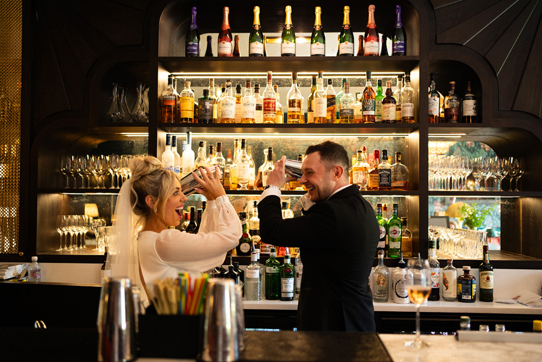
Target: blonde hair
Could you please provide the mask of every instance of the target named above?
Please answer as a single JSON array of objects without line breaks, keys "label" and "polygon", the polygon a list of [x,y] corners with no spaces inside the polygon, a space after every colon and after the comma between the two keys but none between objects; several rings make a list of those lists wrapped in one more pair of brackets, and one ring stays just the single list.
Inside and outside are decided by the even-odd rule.
[{"label": "blonde hair", "polygon": [[130,200],[134,214],[139,217],[138,224],[143,224],[155,211],[148,206],[145,200],[147,195],[149,195],[155,198],[157,207],[156,213],[163,219],[165,214],[165,206],[167,199],[175,192],[177,177],[173,171],[165,170],[160,161],[156,157],[148,156],[144,158],[140,157],[135,157],[130,160],[129,165],[131,173],[131,195]]}]

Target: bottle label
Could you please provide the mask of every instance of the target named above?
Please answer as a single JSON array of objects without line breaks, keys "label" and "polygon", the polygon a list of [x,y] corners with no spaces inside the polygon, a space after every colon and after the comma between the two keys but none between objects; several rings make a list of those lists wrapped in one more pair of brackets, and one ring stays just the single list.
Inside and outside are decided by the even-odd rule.
[{"label": "bottle label", "polygon": [[176,99],[175,95],[165,95],[164,97],[163,95],[162,104],[164,106],[175,106]]},{"label": "bottle label", "polygon": [[263,55],[264,45],[265,44],[255,41],[257,42],[251,42],[249,46],[249,49],[250,55]]},{"label": "bottle label", "polygon": [[201,121],[207,122],[211,122],[213,117],[213,101],[211,100],[201,100],[200,98],[199,103],[200,109],[198,115],[198,120]]},{"label": "bottle label", "polygon": [[294,278],[281,278],[281,296],[284,298],[293,298],[294,290]]},{"label": "bottle label", "polygon": [[251,244],[247,242],[242,242],[239,246],[240,251],[243,253],[249,253],[251,249]]},{"label": "bottle label", "polygon": [[386,228],[383,226],[379,226],[380,235],[380,239],[378,240],[385,240],[386,234]]},{"label": "bottle label", "polygon": [[318,43],[312,43],[311,46],[311,55],[325,55],[325,45],[326,44],[317,42]]},{"label": "bottle label", "polygon": [[336,97],[334,96],[326,96],[326,102],[328,110],[335,111],[336,101]]},{"label": "bottle label", "polygon": [[222,102],[221,111],[222,115],[221,118],[224,119],[224,118],[229,119],[234,119],[235,117],[235,103],[232,101],[225,100]]},{"label": "bottle label", "polygon": [[402,103],[402,107],[401,109],[402,113],[402,117],[405,118],[405,117],[412,118],[414,117],[414,104],[412,103]]},{"label": "bottle label", "polygon": [[393,53],[404,53],[405,51],[405,42],[401,41],[395,41],[394,43],[393,41],[392,49]]},{"label": "bottle label", "polygon": [[245,271],[245,277],[248,278],[255,279],[259,279],[259,268],[257,269],[248,269],[248,267]]},{"label": "bottle label", "polygon": [[314,123],[314,113],[313,111],[309,111],[308,113],[307,111],[307,123]]},{"label": "bottle label", "polygon": [[172,165],[165,165],[164,163],[164,169],[168,171],[174,171],[174,166]]},{"label": "bottle label", "polygon": [[391,169],[380,169],[378,170],[379,178],[379,186],[382,187],[391,188]]},{"label": "bottle label", "polygon": [[314,101],[314,107],[315,105],[314,112],[314,117],[326,117],[327,107],[327,99],[322,97],[323,98],[315,98]]},{"label": "bottle label", "polygon": [[272,267],[267,266],[266,269],[266,273],[271,274],[279,273],[279,268],[276,266],[270,266]]},{"label": "bottle label", "polygon": [[463,103],[463,116],[476,116],[477,114],[477,110],[476,105],[477,107],[477,101],[475,100],[464,100]]},{"label": "bottle label", "polygon": [[457,288],[458,286],[458,296],[462,300],[475,300],[476,294],[476,283],[474,279],[470,280],[463,280],[465,279],[458,281]]},{"label": "bottle label", "polygon": [[276,114],[276,99],[274,98],[264,98],[263,108],[264,118],[274,118]]},{"label": "bottle label", "polygon": [[241,118],[246,119],[255,119],[255,107],[256,105],[254,100],[252,99],[248,99],[250,100],[246,100],[242,101],[241,108]]},{"label": "bottle label", "polygon": [[365,55],[378,55],[379,53],[379,42],[374,40],[370,40],[372,41],[365,41],[364,52]]},{"label": "bottle label", "polygon": [[340,109],[339,113],[341,118],[350,117],[348,118],[353,118],[354,116],[354,109],[350,108],[351,109]]},{"label": "bottle label", "polygon": [[173,169],[174,173],[179,176],[180,176],[181,172],[181,167],[179,166],[174,166]]},{"label": "bottle label", "polygon": [[180,100],[180,117],[183,118],[194,118],[194,98],[192,97],[181,97]]},{"label": "bottle label", "polygon": [[442,287],[443,297],[449,299],[455,299],[457,296],[457,279],[455,273],[452,271],[443,270],[443,282]]},{"label": "bottle label", "polygon": [[263,123],[263,103],[260,103],[256,102],[255,105],[255,123]]},{"label": "bottle label", "polygon": [[375,101],[375,122],[377,123],[381,123],[382,121],[382,99],[381,101],[380,99]]},{"label": "bottle label", "polygon": [[[40,280],[41,278],[41,269],[29,269],[30,278],[33,280]],[[111,273],[111,272],[109,269],[109,277]]]},{"label": "bottle label", "polygon": [[492,271],[484,271],[480,272],[480,288],[483,289],[493,289],[493,282],[494,278],[493,276],[494,272]]},{"label": "bottle label", "polygon": [[186,47],[186,53],[190,55],[199,55],[199,44],[197,43],[189,42]]},{"label": "bottle label", "polygon": [[440,286],[440,268],[431,268],[431,276],[432,288],[439,288]]},{"label": "bottle label", "polygon": [[437,116],[441,113],[439,112],[440,106],[439,101],[439,97],[429,97],[428,100],[428,105],[429,115],[436,116]]},{"label": "bottle label", "polygon": [[385,276],[380,274],[376,274],[375,277],[376,290],[375,291],[375,298],[380,299],[387,299],[388,293],[388,284]]},{"label": "bottle label", "polygon": [[288,101],[288,107],[287,112],[290,113],[300,113],[301,111],[301,100],[299,99],[291,99],[289,100]]},{"label": "bottle label", "polygon": [[218,44],[218,55],[231,55],[232,53],[232,42],[230,41],[220,41]]},{"label": "bottle label", "polygon": [[296,44],[292,42],[288,41],[287,42],[283,42],[281,45],[281,54],[294,54],[295,56],[295,50]]},{"label": "bottle label", "polygon": [[361,119],[362,117],[362,111],[361,104],[358,105],[360,106],[355,105],[354,108],[354,118],[357,119]]},{"label": "bottle label", "polygon": [[388,122],[392,121],[395,122],[396,118],[396,105],[392,103],[382,104],[382,118],[383,122]]},{"label": "bottle label", "polygon": [[349,54],[353,55],[354,51],[354,44],[350,42],[342,42],[344,43],[340,43],[339,50],[339,54],[341,55],[345,54]]},{"label": "bottle label", "polygon": [[[367,176],[367,171],[365,170],[360,170],[358,171],[353,171],[352,176],[353,184],[357,184],[358,185],[364,190],[367,186],[367,181],[368,183]],[[342,115],[341,113],[341,117],[343,117]]]},{"label": "bottle label", "polygon": [[[390,239],[395,239],[400,239],[401,237],[402,231],[401,227],[395,226],[393,226],[389,228],[389,235]],[[400,241],[395,241],[396,245],[394,248],[399,248],[400,246]],[[392,244],[391,240],[389,242],[389,247],[392,248]]]},{"label": "bottle label", "polygon": [[249,164],[240,162],[238,165],[238,170],[237,175],[239,179],[248,179],[249,177]]},{"label": "bottle label", "polygon": [[374,99],[363,99],[362,103],[363,109],[363,113],[362,111],[363,116],[366,116],[375,115],[375,113],[376,103]]},{"label": "bottle label", "polygon": [[401,189],[406,189],[407,187],[407,181],[402,181],[394,180],[396,181],[392,181],[391,186],[392,188]]}]

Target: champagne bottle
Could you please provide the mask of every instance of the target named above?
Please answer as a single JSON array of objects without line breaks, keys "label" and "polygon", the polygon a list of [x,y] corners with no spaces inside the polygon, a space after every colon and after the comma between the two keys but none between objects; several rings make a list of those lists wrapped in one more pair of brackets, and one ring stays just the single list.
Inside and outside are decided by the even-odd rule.
[{"label": "champagne bottle", "polygon": [[339,56],[354,56],[354,38],[349,19],[350,10],[349,6],[344,6],[344,18],[342,28],[340,35]]},{"label": "champagne bottle", "polygon": [[364,42],[365,40],[364,55],[367,56],[379,56],[379,35],[377,31],[374,15],[375,5],[370,5],[369,8],[368,23],[366,28]]},{"label": "champagne bottle", "polygon": [[322,26],[321,21],[321,7],[315,7],[315,21],[313,30],[311,38],[311,56],[325,56],[325,37]]},{"label": "champagne bottle", "polygon": [[192,7],[192,17],[191,22],[188,33],[186,37],[186,57],[199,57],[199,48],[200,36],[198,28],[196,22],[196,17],[197,11],[196,7]]},{"label": "champagne bottle", "polygon": [[254,15],[253,26],[250,34],[249,41],[249,56],[254,57],[260,57],[264,56],[264,41],[260,23],[260,10],[259,6],[255,6],[253,10]]},{"label": "champagne bottle", "polygon": [[402,22],[401,15],[401,6],[396,4],[396,20],[394,28],[393,38],[392,53],[393,56],[397,56],[406,55],[406,42],[405,33]]},{"label": "champagne bottle", "polygon": [[218,57],[232,57],[233,48],[232,43],[233,40],[228,18],[229,14],[229,7],[224,7],[223,12],[223,21],[221,29],[219,34],[218,41]]},{"label": "champagne bottle", "polygon": [[285,13],[286,11],[285,23],[284,28],[282,33],[281,48],[281,56],[296,56],[296,40],[292,22],[291,17],[292,10],[291,6],[286,6]]},{"label": "champagne bottle", "polygon": [[237,34],[234,38],[234,46],[233,57],[240,57],[239,42],[239,37]]}]

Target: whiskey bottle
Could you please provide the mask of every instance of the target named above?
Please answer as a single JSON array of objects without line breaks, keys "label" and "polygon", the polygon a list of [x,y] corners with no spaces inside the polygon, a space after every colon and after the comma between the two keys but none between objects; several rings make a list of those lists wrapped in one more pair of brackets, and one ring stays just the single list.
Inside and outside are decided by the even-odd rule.
[{"label": "whiskey bottle", "polygon": [[463,266],[464,275],[459,276],[457,280],[457,298],[459,302],[474,303],[476,300],[476,281],[475,277],[469,274],[471,267],[469,266]]},{"label": "whiskey bottle", "polygon": [[250,179],[250,174],[249,167],[250,161],[246,152],[246,140],[242,138],[241,145],[241,150],[239,155],[237,159],[237,175],[239,190],[248,190],[248,186]]},{"label": "whiskey bottle", "polygon": [[455,81],[450,81],[450,87],[448,95],[445,96],[444,101],[445,123],[458,123],[459,117],[459,99],[455,92]]},{"label": "whiskey bottle", "polygon": [[339,105],[340,110],[339,115],[338,121],[340,118],[340,123],[347,123],[345,124],[353,123],[354,119],[354,105],[355,101],[350,92],[350,83],[345,81],[344,86],[344,95],[340,98]]},{"label": "whiskey bottle", "polygon": [[223,186],[225,190],[229,190],[232,189],[231,186],[231,171],[233,164],[232,157],[232,153],[231,149],[227,149],[227,156],[226,161],[224,167]]},{"label": "whiskey bottle", "polygon": [[380,233],[379,234],[379,241],[377,245],[377,253],[380,251],[385,251],[386,245],[386,240],[388,232],[388,223],[385,218],[382,217],[382,204],[378,203],[380,204],[377,204],[377,215],[376,215]]},{"label": "whiskey bottle", "polygon": [[477,123],[477,105],[476,96],[472,92],[471,87],[471,83],[472,82],[468,81],[466,92],[462,102],[462,111],[463,109],[462,115],[463,123]]},{"label": "whiskey bottle", "polygon": [[396,151],[395,156],[395,162],[392,166],[391,173],[391,190],[402,190],[407,191],[409,188],[409,173],[408,169],[405,165],[401,163],[401,153]]},{"label": "whiskey bottle", "polygon": [[168,79],[168,83],[167,87],[161,95],[161,121],[164,123],[176,123],[177,106],[178,100],[178,95],[173,88],[173,76],[169,74]]},{"label": "whiskey bottle", "polygon": [[401,251],[402,233],[402,223],[398,216],[398,204],[393,204],[393,214],[392,218],[388,221],[388,246],[389,244],[388,253],[388,257],[392,258],[396,258],[400,256]]},{"label": "whiskey bottle", "polygon": [[276,111],[277,96],[274,90],[272,84],[272,72],[268,70],[267,79],[267,86],[263,94],[263,123],[275,123]]},{"label": "whiskey bottle", "polygon": [[292,301],[294,297],[295,289],[295,274],[294,267],[290,261],[290,255],[286,254],[284,257],[284,262],[280,269],[281,296],[281,301]]},{"label": "whiskey bottle", "polygon": [[370,191],[374,191],[379,190],[379,177],[378,166],[380,163],[380,155],[379,157],[380,151],[378,150],[374,150],[373,157],[373,166],[369,172],[368,190]]},{"label": "whiskey bottle", "polygon": [[443,300],[448,301],[457,301],[457,271],[453,264],[453,259],[447,259],[447,266],[443,269],[442,296]]},{"label": "whiskey bottle", "polygon": [[241,113],[242,109],[242,103],[241,101],[243,96],[241,92],[241,85],[237,83],[236,87],[235,102],[235,117],[234,123],[241,123],[241,119],[242,117]]},{"label": "whiskey bottle", "polygon": [[273,157],[273,151],[272,147],[269,147],[268,150],[267,157],[267,161],[264,165],[262,171],[262,185],[263,187],[267,186],[267,179],[268,175],[272,172],[274,168]]},{"label": "whiskey bottle", "polygon": [[288,93],[287,98],[287,123],[296,123],[294,124],[304,123],[304,118],[302,110],[302,106],[304,102],[304,100],[298,87],[297,80],[297,72],[292,72],[292,84],[291,88]]},{"label": "whiskey bottle", "polygon": [[345,84],[347,81],[345,77],[344,79],[343,77],[341,85],[342,83],[341,89],[336,95],[336,112],[335,123],[343,123],[340,116],[341,102],[342,97],[345,93]]},{"label": "whiskey bottle", "polygon": [[317,88],[316,83],[316,79],[317,79],[315,75],[313,75],[312,78],[312,85],[310,90],[310,94],[308,98],[307,105],[307,123],[314,123],[314,99]]},{"label": "whiskey bottle", "polygon": [[401,105],[402,119],[402,123],[414,123],[415,119],[414,114],[414,104],[415,92],[410,83],[410,75],[406,75],[405,80],[405,85],[401,93]]},{"label": "whiskey bottle", "polygon": [[284,118],[283,107],[281,104],[280,99],[280,95],[278,89],[278,85],[274,85],[273,88],[276,95],[276,104],[275,119],[274,123],[279,124],[283,124]]},{"label": "whiskey bottle", "polygon": [[220,101],[220,107],[221,113],[220,117],[221,121],[220,123],[234,123],[235,119],[235,103],[236,101],[232,94],[231,82],[228,79],[227,84],[224,96],[222,98]]},{"label": "whiskey bottle", "polygon": [[382,81],[380,78],[377,82],[377,89],[375,99],[375,123],[382,123],[382,102],[384,98],[384,96],[382,92]]},{"label": "whiskey bottle", "polygon": [[247,153],[249,160],[249,183],[248,185],[249,189],[255,189],[254,184],[256,176],[255,171],[256,173],[255,167],[255,163],[252,154],[252,147],[248,145],[247,149]]},{"label": "whiskey bottle", "polygon": [[382,162],[378,166],[378,170],[379,180],[378,184],[381,191],[391,190],[391,180],[392,168],[388,161],[387,150],[382,150]]},{"label": "whiskey bottle", "polygon": [[366,160],[366,149],[364,146],[363,149],[357,151],[357,159],[355,163],[352,168],[352,184],[357,185],[359,190],[364,190],[363,191],[367,190],[369,174],[369,165]]},{"label": "whiskey bottle", "polygon": [[387,81],[386,88],[386,97],[382,101],[382,123],[395,123],[397,114],[396,107],[397,107],[396,100],[392,95],[391,81]]},{"label": "whiskey bottle", "polygon": [[247,79],[245,86],[244,96],[241,99],[241,123],[255,123],[256,113],[256,98],[252,95],[251,82]]},{"label": "whiskey bottle", "polygon": [[327,105],[327,99],[324,95],[323,84],[323,72],[319,72],[317,82],[317,89],[314,94],[313,106],[314,112],[314,123],[326,123]]},{"label": "whiskey bottle", "polygon": [[378,264],[374,270],[374,275],[375,285],[373,294],[374,296],[374,302],[387,302],[389,295],[389,271],[388,267],[384,265],[384,252],[379,250],[378,255]]},{"label": "whiskey bottle", "polygon": [[311,56],[325,56],[325,35],[323,31],[321,20],[321,13],[322,15],[321,7],[315,7],[315,21],[311,38],[310,52]]},{"label": "whiskey bottle", "polygon": [[362,100],[362,105],[363,123],[375,123],[375,116],[376,96],[374,91],[372,87],[371,78],[372,74],[369,70],[366,73],[366,86],[363,92]]},{"label": "whiskey bottle", "polygon": [[350,13],[350,6],[344,6],[344,16],[342,28],[340,35],[339,50],[339,56],[354,56],[354,36],[352,31],[349,17]]},{"label": "whiskey bottle", "polygon": [[255,122],[253,123],[257,123],[259,124],[263,123],[263,105],[264,101],[261,95],[260,94],[260,86],[259,84],[255,84],[254,90],[255,108]]},{"label": "whiskey bottle", "polygon": [[260,10],[259,6],[255,6],[253,10],[254,16],[253,24],[249,39],[249,57],[264,57],[264,41],[260,23]]},{"label": "whiskey bottle", "polygon": [[295,33],[293,27],[291,15],[292,14],[292,10],[291,6],[286,6],[285,11],[285,23],[281,38],[281,56],[296,56],[296,42]]},{"label": "whiskey bottle", "polygon": [[376,26],[374,14],[375,9],[375,5],[370,5],[368,9],[368,21],[365,33],[364,42],[365,46],[364,47],[364,56],[379,56],[379,35]]},{"label": "whiskey bottle", "polygon": [[265,298],[269,300],[278,300],[280,297],[281,289],[280,266],[280,262],[276,258],[276,251],[273,246],[270,251],[270,255],[265,264]]},{"label": "whiskey bottle", "polygon": [[436,89],[436,73],[431,73],[431,80],[428,95],[428,103],[429,123],[440,123],[440,96]]},{"label": "whiskey bottle", "polygon": [[483,260],[479,268],[480,292],[480,301],[487,302],[493,302],[494,298],[493,296],[494,274],[494,270],[489,260],[489,254],[488,245],[483,245]]},{"label": "whiskey bottle", "polygon": [[239,215],[241,221],[242,229],[242,235],[240,239],[239,238],[239,243],[237,247],[236,246],[238,256],[249,256],[252,252],[252,240],[249,233],[248,227],[247,216],[247,212],[240,212]]},{"label": "whiskey bottle", "polygon": [[403,81],[403,77],[401,74],[397,79],[397,85],[396,89],[393,93],[393,97],[395,101],[396,116],[395,117],[396,122],[401,123],[402,121],[402,99]]},{"label": "whiskey bottle", "polygon": [[223,13],[223,21],[219,35],[218,40],[218,57],[232,57],[233,55],[232,38],[232,34],[228,19],[229,15],[229,8],[224,6]]},{"label": "whiskey bottle", "polygon": [[356,92],[355,98],[354,109],[354,119],[353,123],[362,123],[362,119],[363,117],[362,113],[361,94],[360,92]]},{"label": "whiskey bottle", "polygon": [[326,98],[327,107],[326,116],[326,123],[335,123],[336,115],[336,93],[333,87],[332,83],[332,79],[328,79],[328,85],[324,93],[324,97]]},{"label": "whiskey bottle", "polygon": [[412,234],[410,230],[408,229],[407,218],[405,217],[401,217],[402,227],[402,238],[401,251],[403,256],[407,257],[411,257],[412,255]]}]

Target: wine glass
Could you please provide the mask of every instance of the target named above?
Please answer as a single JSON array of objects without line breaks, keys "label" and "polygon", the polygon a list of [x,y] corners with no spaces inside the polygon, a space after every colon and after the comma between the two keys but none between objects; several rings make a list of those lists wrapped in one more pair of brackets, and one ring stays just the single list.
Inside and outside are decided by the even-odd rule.
[{"label": "wine glass", "polygon": [[407,272],[412,274],[413,278],[407,278],[406,281],[407,288],[410,301],[416,305],[416,337],[414,340],[406,342],[405,345],[416,348],[420,348],[429,346],[429,344],[421,339],[420,332],[420,307],[428,298],[431,292],[431,273],[428,260],[424,259],[415,258],[408,260]]},{"label": "wine glass", "polygon": [[60,236],[60,242],[59,249],[57,249],[57,251],[61,251],[65,250],[63,244],[63,238],[67,233],[64,228],[66,221],[66,216],[64,215],[58,215],[57,218],[56,225],[56,229]]},{"label": "wine glass", "polygon": [[515,161],[515,157],[509,157],[509,158],[505,160],[504,168],[505,168],[506,175],[509,180],[509,192],[513,191],[512,188],[512,182],[516,176],[516,170],[514,166]]},{"label": "wine glass", "polygon": [[71,168],[71,157],[69,156],[63,156],[61,159],[60,171],[66,178],[66,184],[65,188],[69,188],[69,176]]},{"label": "wine glass", "polygon": [[112,183],[110,188],[119,188],[119,178],[120,156],[113,154],[110,157],[110,169],[109,167],[112,177]]},{"label": "wine glass", "polygon": [[515,179],[516,183],[516,187],[514,191],[519,192],[519,180],[522,176],[524,174],[525,168],[524,163],[524,159],[520,157],[521,158],[516,158],[514,163],[514,167],[516,170],[516,174]]}]

